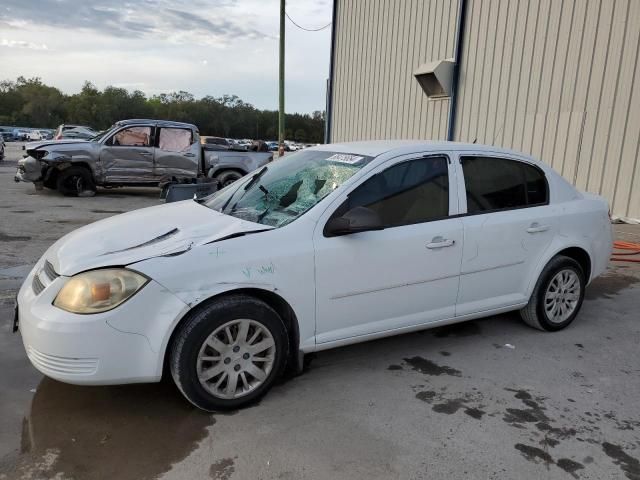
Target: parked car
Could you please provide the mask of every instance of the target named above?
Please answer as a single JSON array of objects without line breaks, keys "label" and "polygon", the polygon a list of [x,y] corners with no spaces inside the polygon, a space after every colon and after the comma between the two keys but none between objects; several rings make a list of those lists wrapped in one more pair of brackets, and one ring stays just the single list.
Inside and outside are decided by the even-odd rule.
[{"label": "parked car", "polygon": [[184,396],[204,411],[234,409],[254,402],[267,392],[286,365],[300,372],[304,355],[320,350],[511,311],[519,311],[526,324],[550,332],[566,328],[579,314],[587,284],[605,270],[612,248],[612,229],[605,199],[578,191],[547,165],[526,155],[490,146],[410,141],[381,141],[325,145],[293,153],[203,200],[178,202],[139,210],[102,220],[66,235],[49,248],[28,275],[18,294],[16,318],[29,359],[41,373],[64,382],[90,385],[159,381],[166,368]]},{"label": "parked car", "polygon": [[65,130],[55,138],[59,140],[69,139],[73,139],[88,140],[98,135],[98,132],[92,129],[83,127],[76,127],[78,128],[69,129]]},{"label": "parked car", "polygon": [[206,146],[207,146],[209,150],[228,150],[231,146],[228,140],[224,138],[211,136],[202,136],[201,139],[201,143]]},{"label": "parked car", "polygon": [[[89,135],[89,132],[93,132],[93,135],[85,138],[91,138],[91,136],[95,136],[97,132],[90,127],[82,125],[66,124],[61,124],[56,128],[53,139],[58,140],[69,138],[78,138],[78,135]],[[69,131],[73,131],[75,133],[68,134]]]},{"label": "parked car", "polygon": [[[176,122],[142,119],[118,121],[113,127],[87,141],[73,139],[30,143],[25,146],[26,156],[19,161],[14,179],[18,181],[33,182],[37,188],[45,187],[57,190],[66,195],[94,195],[97,186],[156,186],[174,182],[189,182],[203,176],[217,179],[220,184],[225,186],[272,160],[273,155],[269,153],[224,151],[208,151],[201,146],[198,130],[194,125]],[[63,135],[81,128],[63,130]]]},{"label": "parked car", "polygon": [[14,128],[12,127],[0,127],[0,133],[3,137],[6,142],[12,142],[20,140],[15,136],[13,132]]},{"label": "parked car", "polygon": [[40,130],[42,137],[42,139],[45,140],[50,140],[54,138],[54,136],[55,130],[49,129],[42,129]]},{"label": "parked car", "polygon": [[13,130],[13,134],[15,138],[19,141],[24,141],[28,140],[28,136],[30,132],[31,131],[27,129],[15,128]]},{"label": "parked car", "polygon": [[39,130],[33,129],[35,130],[30,130],[27,135],[27,140],[32,141],[34,141],[45,140],[47,136],[47,132],[43,130]]}]

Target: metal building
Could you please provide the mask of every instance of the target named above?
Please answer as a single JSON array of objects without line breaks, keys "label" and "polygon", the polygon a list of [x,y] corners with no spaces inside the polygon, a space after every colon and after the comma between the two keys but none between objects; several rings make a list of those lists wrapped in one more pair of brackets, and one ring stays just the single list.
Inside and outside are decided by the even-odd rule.
[{"label": "metal building", "polygon": [[[640,73],[638,69],[640,45],[640,0],[335,0],[331,66],[328,94],[328,136],[331,141],[398,138],[443,139],[498,145],[533,154],[552,166],[581,189],[604,195],[610,201],[614,215],[640,219]],[[428,96],[429,84],[436,76],[422,83],[420,73],[430,71],[439,63],[452,66],[451,77],[444,78],[451,91]]]}]

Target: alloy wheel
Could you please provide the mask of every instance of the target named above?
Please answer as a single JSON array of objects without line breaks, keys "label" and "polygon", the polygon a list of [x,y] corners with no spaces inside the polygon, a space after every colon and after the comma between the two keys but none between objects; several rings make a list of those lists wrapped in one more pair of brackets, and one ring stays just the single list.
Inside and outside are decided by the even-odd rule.
[{"label": "alloy wheel", "polygon": [[579,303],[581,292],[581,285],[580,280],[576,272],[570,269],[563,269],[554,275],[547,287],[544,297],[544,308],[549,321],[557,324],[565,322],[575,311]]},{"label": "alloy wheel", "polygon": [[256,389],[267,379],[273,367],[276,353],[276,344],[271,332],[262,324],[254,320],[246,319],[231,320],[219,327],[210,334],[201,346],[197,359],[197,373],[199,381],[203,388],[216,397],[226,399],[232,399],[244,396]]}]

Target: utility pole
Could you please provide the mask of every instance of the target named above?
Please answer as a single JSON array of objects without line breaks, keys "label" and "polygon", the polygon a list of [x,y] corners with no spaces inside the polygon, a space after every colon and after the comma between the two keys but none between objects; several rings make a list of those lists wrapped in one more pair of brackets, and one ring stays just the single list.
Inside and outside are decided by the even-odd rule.
[{"label": "utility pole", "polygon": [[279,152],[279,156],[283,156],[284,152],[285,108],[284,90],[285,72],[285,0],[280,0],[280,24],[279,47],[279,126],[278,130]]}]

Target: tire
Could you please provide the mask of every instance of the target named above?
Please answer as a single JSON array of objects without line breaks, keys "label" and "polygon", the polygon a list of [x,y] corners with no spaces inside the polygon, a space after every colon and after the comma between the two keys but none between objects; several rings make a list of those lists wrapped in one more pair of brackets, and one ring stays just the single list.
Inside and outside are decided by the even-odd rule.
[{"label": "tire", "polygon": [[221,189],[231,184],[240,179],[243,175],[236,171],[230,170],[226,170],[216,175],[216,179],[218,180],[219,184],[219,188]]},{"label": "tire", "polygon": [[[568,326],[575,318],[579,312],[583,302],[585,289],[585,280],[584,273],[580,265],[571,258],[559,255],[553,258],[545,267],[540,275],[527,306],[520,310],[520,314],[525,323],[540,330],[547,331],[558,331]],[[557,289],[561,289],[559,295],[554,295]]]},{"label": "tire", "polygon": [[[234,295],[213,302],[197,310],[185,321],[176,334],[170,350],[169,367],[175,384],[185,397],[195,406],[206,411],[223,411],[237,409],[252,404],[264,396],[282,372],[287,362],[288,354],[287,332],[279,315],[265,303],[253,297]],[[245,333],[243,343],[241,333],[243,328]],[[231,335],[230,341],[227,329]]]},{"label": "tire", "polygon": [[59,172],[56,181],[56,189],[62,194],[66,196],[91,196],[95,195],[96,189],[91,173],[87,168],[79,166],[72,166]]}]

